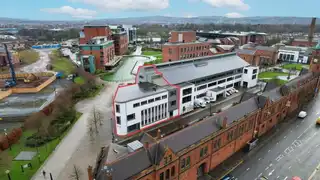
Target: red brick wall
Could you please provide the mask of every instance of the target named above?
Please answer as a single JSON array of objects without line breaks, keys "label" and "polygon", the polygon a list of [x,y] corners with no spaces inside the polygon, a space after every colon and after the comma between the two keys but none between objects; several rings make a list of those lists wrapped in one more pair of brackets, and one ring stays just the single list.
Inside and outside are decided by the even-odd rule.
[{"label": "red brick wall", "polygon": [[[201,57],[205,56],[212,55],[212,52],[210,50],[211,46],[210,43],[204,43],[186,44],[182,44],[182,43],[179,45],[163,45],[162,49],[163,61],[164,62],[168,62],[169,60],[174,61],[184,59],[188,59],[197,57]],[[171,52],[170,54],[170,50],[171,48]],[[189,51],[188,49],[189,47]]]},{"label": "red brick wall", "polygon": [[[105,36],[110,37],[112,32],[111,32],[110,28],[106,26],[107,27],[83,27],[85,28],[81,31],[85,34],[85,37],[84,38],[80,38],[80,39],[79,43],[82,44],[86,44],[87,42],[88,41],[94,37],[99,36]],[[109,40],[111,39],[109,38],[108,38]]]},{"label": "red brick wall", "polygon": [[170,36],[169,42],[179,42],[179,34],[183,34],[183,38],[181,39],[185,42],[183,43],[192,42],[196,41],[196,32],[194,31],[188,31],[182,32],[176,31],[172,31],[171,34],[171,38]]},{"label": "red brick wall", "polygon": [[[291,44],[293,46],[295,46],[308,47],[309,45],[308,41],[303,41],[293,40]],[[312,46],[316,46],[317,42],[312,42]]]},{"label": "red brick wall", "polygon": [[[105,69],[104,65],[108,63],[114,59],[115,52],[114,50],[114,46],[112,45],[113,46],[109,46],[101,50],[91,50],[93,51],[87,50],[82,50],[81,53],[83,55],[91,55],[95,56],[95,63],[96,69],[100,69],[103,70]],[[101,52],[103,52],[103,59],[101,59]]]},{"label": "red brick wall", "polygon": [[112,37],[114,41],[115,53],[115,54],[119,56],[120,55],[122,55],[126,53],[128,49],[128,39],[126,34],[122,34],[120,35],[119,34],[112,36]]}]

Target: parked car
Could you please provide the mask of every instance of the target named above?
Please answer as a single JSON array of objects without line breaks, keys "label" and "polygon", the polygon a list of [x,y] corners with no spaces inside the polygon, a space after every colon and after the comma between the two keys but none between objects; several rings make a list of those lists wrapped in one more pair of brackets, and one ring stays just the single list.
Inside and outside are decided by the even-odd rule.
[{"label": "parked car", "polygon": [[206,102],[204,100],[200,99],[195,99],[194,104],[195,107],[200,107],[205,108],[206,106]]},{"label": "parked car", "polygon": [[304,111],[300,111],[298,115],[299,118],[305,118],[307,115],[308,114]]},{"label": "parked car", "polygon": [[233,176],[229,174],[225,176],[220,180],[234,180],[237,179]]},{"label": "parked car", "polygon": [[210,97],[204,97],[203,99],[207,105],[208,104],[212,101],[210,101]]},{"label": "parked car", "polygon": [[236,93],[240,92],[237,90],[238,89],[232,88],[235,92]]}]

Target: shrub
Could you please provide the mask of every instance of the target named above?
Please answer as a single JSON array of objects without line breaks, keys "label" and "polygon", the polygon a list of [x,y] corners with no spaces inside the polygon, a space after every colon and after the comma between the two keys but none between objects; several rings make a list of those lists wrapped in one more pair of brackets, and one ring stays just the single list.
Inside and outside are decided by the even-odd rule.
[{"label": "shrub", "polygon": [[27,138],[26,141],[25,145],[29,147],[38,147],[44,145],[46,143],[51,141],[55,139],[55,137],[45,136],[41,136],[35,133],[35,134],[32,135]]}]

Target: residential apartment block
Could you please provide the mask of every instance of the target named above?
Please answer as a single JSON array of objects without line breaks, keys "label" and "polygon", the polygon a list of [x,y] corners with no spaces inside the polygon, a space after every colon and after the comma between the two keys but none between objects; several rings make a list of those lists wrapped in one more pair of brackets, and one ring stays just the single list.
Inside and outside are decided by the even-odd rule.
[{"label": "residential apartment block", "polygon": [[219,99],[226,96],[226,92],[232,88],[237,88],[242,87],[249,88],[254,87],[257,83],[258,67],[252,67],[234,53],[225,54],[198,58],[173,62],[164,63],[150,66],[141,66],[138,71],[136,77],[136,84],[124,86],[119,86],[114,96],[114,107],[115,131],[118,136],[130,136],[155,125],[178,117],[181,115],[194,110],[194,105],[196,100],[206,96],[209,90],[213,99]]},{"label": "residential apartment block", "polygon": [[85,70],[91,73],[93,73],[98,69],[102,70],[111,69],[118,64],[121,58],[115,58],[115,55],[119,56],[125,54],[128,48],[128,41],[126,33],[122,27],[116,26],[108,26],[84,26],[83,30],[80,33],[80,51],[78,55],[78,60],[83,63],[82,65]]},{"label": "residential apartment block", "polygon": [[[236,152],[241,150],[248,145],[250,145],[251,140],[258,138],[263,135],[276,125],[284,120],[286,116],[291,115],[295,113],[318,93],[319,83],[319,77],[311,72],[306,72],[302,71],[301,76],[280,87],[276,87],[271,83],[266,86],[263,93],[260,95],[249,94],[243,97],[240,103],[220,113],[205,119],[195,124],[162,138],[159,130],[157,136],[153,137],[147,133],[137,140],[126,145],[112,144],[106,147],[102,148],[97,161],[96,167],[92,171],[92,166],[88,168],[89,176],[89,180],[104,180],[108,179],[117,180],[165,180],[169,179],[176,180],[195,180],[214,169]],[[159,92],[159,96],[165,95]]]}]

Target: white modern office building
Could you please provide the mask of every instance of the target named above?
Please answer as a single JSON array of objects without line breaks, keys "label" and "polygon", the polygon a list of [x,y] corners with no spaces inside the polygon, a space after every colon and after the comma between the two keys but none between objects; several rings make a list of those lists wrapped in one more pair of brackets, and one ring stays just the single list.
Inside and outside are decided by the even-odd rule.
[{"label": "white modern office building", "polygon": [[258,75],[259,71],[258,67],[253,67],[234,53],[225,54],[186,60],[164,63],[151,66],[143,66],[139,68],[136,79],[136,84],[119,87],[114,97],[114,112],[116,125],[115,125],[117,135],[122,135],[126,136],[138,131],[177,117],[181,115],[194,110],[195,100],[208,96],[208,90],[211,96],[218,101],[226,96],[226,92],[233,88],[243,87],[248,88],[254,87],[257,83]]},{"label": "white modern office building", "polygon": [[278,59],[283,62],[298,63],[304,64],[308,64],[309,62],[309,56],[311,55],[312,51],[311,49],[307,47],[289,46],[282,46],[279,48],[278,55]]},{"label": "white modern office building", "polygon": [[136,35],[137,31],[137,28],[132,26],[133,25],[122,25],[122,26],[126,32],[127,33],[128,41],[129,43],[133,43],[137,41],[137,33]]}]

